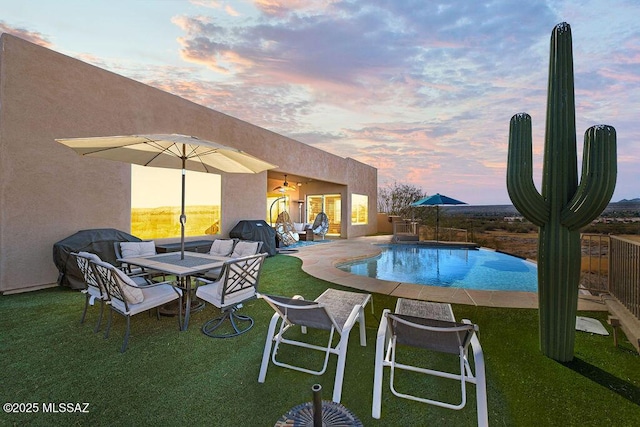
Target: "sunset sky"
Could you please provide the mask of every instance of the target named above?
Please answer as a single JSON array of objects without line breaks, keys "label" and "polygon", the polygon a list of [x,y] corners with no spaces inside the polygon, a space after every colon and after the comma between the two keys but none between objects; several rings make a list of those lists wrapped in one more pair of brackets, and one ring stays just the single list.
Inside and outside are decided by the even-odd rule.
[{"label": "sunset sky", "polygon": [[542,167],[550,34],[555,24],[565,21],[571,25],[573,35],[578,151],[581,155],[584,130],[597,123],[615,126],[618,137],[618,182],[612,201],[640,197],[640,2],[636,0],[490,0],[257,0],[253,1],[197,0],[0,0],[0,29],[62,53],[172,93],[342,157],[350,157],[378,168],[379,187],[396,183],[418,185],[427,195],[439,192],[474,205],[510,203],[505,184],[509,121],[513,114],[527,111],[533,118],[535,179],[539,186]]}]

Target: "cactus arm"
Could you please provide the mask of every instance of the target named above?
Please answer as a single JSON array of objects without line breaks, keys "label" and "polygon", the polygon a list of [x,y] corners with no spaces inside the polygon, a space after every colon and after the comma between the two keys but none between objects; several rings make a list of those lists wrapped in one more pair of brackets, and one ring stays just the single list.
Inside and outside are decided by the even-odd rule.
[{"label": "cactus arm", "polygon": [[610,201],[615,188],[617,171],[616,162],[616,132],[613,127],[604,125],[590,127],[585,133],[584,140],[584,150],[581,181],[576,194],[561,214],[561,223],[570,230],[576,230],[585,226],[598,217]]},{"label": "cactus arm", "polygon": [[549,213],[549,206],[536,189],[533,180],[532,149],[531,117],[525,113],[520,113],[513,116],[510,123],[508,158],[507,163],[507,190],[515,208],[530,221],[537,226],[541,226],[548,221]]}]

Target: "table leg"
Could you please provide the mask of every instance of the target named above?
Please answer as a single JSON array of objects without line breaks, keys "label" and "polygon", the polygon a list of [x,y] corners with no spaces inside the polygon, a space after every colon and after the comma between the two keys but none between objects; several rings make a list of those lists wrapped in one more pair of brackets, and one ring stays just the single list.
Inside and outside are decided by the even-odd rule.
[{"label": "table leg", "polygon": [[191,278],[192,277],[188,276],[183,279],[184,283],[183,289],[185,289],[186,298],[185,299],[185,309],[183,326],[182,331],[187,331],[190,316],[191,306]]},{"label": "table leg", "polygon": [[[192,285],[193,283],[191,277],[181,277],[177,279],[179,282],[179,286],[183,292],[182,312],[184,313],[183,324],[182,330],[187,331],[190,314],[204,309],[205,305],[203,301],[199,300],[194,294],[195,289]],[[166,304],[160,308],[160,314],[164,316],[177,316],[179,312],[177,302],[173,302]]]}]

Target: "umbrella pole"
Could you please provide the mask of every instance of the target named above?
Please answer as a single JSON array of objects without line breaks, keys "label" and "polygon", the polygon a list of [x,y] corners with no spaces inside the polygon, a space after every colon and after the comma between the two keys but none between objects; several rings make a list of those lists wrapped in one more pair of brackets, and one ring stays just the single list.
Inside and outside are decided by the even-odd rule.
[{"label": "umbrella pole", "polygon": [[185,242],[185,225],[186,221],[185,208],[185,192],[186,162],[186,147],[183,143],[182,169],[182,188],[181,211],[180,219],[181,229],[181,260],[184,260]]},{"label": "umbrella pole", "polygon": [[436,242],[439,242],[439,207],[440,206],[436,205]]}]

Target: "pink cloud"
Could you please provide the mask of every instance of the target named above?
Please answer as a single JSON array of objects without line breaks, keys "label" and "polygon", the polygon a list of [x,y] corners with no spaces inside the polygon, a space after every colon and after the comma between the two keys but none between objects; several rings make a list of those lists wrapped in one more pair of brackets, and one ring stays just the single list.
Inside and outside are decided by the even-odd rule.
[{"label": "pink cloud", "polygon": [[334,3],[334,0],[254,0],[255,6],[263,13],[267,15],[283,17],[292,12],[300,11],[319,10],[325,9],[330,4]]},{"label": "pink cloud", "polygon": [[38,32],[28,30],[23,28],[13,27],[9,25],[2,21],[0,21],[0,33],[5,32],[21,38],[33,43],[49,48],[52,48],[53,44],[47,39],[47,37]]}]

